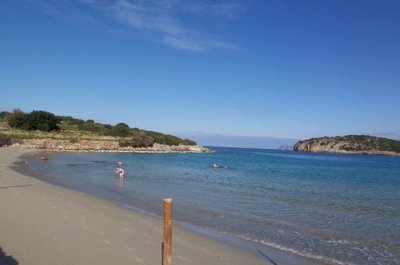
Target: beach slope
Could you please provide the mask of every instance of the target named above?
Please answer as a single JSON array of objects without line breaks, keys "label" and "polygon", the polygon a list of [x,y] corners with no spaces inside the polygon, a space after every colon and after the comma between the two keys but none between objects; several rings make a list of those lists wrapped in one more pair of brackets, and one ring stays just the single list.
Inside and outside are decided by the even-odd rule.
[{"label": "beach slope", "polygon": [[[0,262],[7,264],[33,265],[54,264],[62,265],[73,264],[161,264],[162,220],[158,218],[136,213],[119,207],[111,202],[80,192],[52,185],[16,172],[11,168],[21,155],[29,151],[25,149],[7,147],[9,148],[0,148]],[[173,264],[239,264],[272,264],[265,258],[192,232],[175,225],[173,229]]]}]

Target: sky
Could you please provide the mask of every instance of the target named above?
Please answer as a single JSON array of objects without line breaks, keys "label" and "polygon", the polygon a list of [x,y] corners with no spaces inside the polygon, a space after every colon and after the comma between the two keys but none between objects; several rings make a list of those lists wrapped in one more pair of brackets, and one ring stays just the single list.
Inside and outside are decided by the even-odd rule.
[{"label": "sky", "polygon": [[124,122],[133,127],[173,134],[195,140],[201,145],[273,148],[311,137],[364,134],[400,139],[400,1],[336,0],[264,0],[242,1],[220,0],[207,1],[181,0],[1,0],[0,8],[0,111],[18,108],[26,112],[39,110],[112,124]]}]

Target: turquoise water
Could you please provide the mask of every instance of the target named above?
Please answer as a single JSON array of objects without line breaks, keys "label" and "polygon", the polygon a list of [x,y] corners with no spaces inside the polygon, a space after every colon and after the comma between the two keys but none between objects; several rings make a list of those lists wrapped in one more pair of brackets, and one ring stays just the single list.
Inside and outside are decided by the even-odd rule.
[{"label": "turquoise water", "polygon": [[[47,162],[34,157],[27,159],[28,165],[45,174],[47,181],[92,193],[118,202],[125,207],[130,207],[161,215],[163,198],[172,197],[174,201],[174,219],[200,227],[311,257],[333,264],[400,264],[400,157],[385,157],[350,155],[315,154],[256,149],[216,148],[214,154],[141,154],[119,153],[51,153]],[[114,170],[117,161],[122,161],[126,172],[126,180],[120,181]],[[214,161],[229,168],[211,168]]]}]

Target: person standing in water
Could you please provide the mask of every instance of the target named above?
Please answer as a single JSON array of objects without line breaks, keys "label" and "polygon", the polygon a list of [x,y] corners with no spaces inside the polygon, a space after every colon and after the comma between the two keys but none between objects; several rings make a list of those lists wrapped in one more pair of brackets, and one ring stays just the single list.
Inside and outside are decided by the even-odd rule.
[{"label": "person standing in water", "polygon": [[125,176],[125,172],[123,168],[122,170],[121,166],[120,168],[117,168],[117,173],[119,173],[119,177],[122,178],[126,177]]},{"label": "person standing in water", "polygon": [[122,162],[118,162],[117,164],[118,164],[115,171],[117,172],[115,173],[119,173],[120,180],[121,178],[122,180],[125,176],[125,172],[123,168],[122,167]]}]

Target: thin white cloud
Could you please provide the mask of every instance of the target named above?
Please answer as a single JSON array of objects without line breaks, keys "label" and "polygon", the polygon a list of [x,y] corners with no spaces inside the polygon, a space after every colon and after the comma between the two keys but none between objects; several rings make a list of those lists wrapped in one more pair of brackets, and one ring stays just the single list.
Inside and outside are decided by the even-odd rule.
[{"label": "thin white cloud", "polygon": [[221,16],[229,18],[234,18],[237,14],[242,8],[238,3],[234,2],[221,2],[213,1],[212,3],[208,3],[204,1],[184,1],[188,4],[181,6],[184,12],[186,12],[196,14],[203,14],[205,13],[209,15],[217,16]]},{"label": "thin white cloud", "polygon": [[[195,13],[192,8],[196,6],[195,2],[191,1],[138,1],[134,2],[127,0],[119,0],[110,5],[103,6],[103,10],[113,13],[112,16],[124,24],[134,29],[150,34],[163,43],[177,49],[196,51],[208,50],[216,48],[227,49],[237,49],[237,46],[221,39],[220,37],[193,29],[189,26],[185,19],[180,18],[182,16]],[[206,9],[204,5],[197,4],[197,13],[212,16],[232,16],[233,12],[233,8],[230,9],[221,4],[209,5],[210,9]]]},{"label": "thin white cloud", "polygon": [[[139,0],[135,1],[131,0],[74,0],[70,1],[60,0],[58,1],[49,0],[45,1],[40,1],[47,11],[56,14],[71,14],[71,16],[88,17],[98,15],[109,18],[130,29],[141,33],[147,37],[174,48],[182,50],[198,51],[202,51],[214,49],[227,49],[234,50],[239,48],[236,45],[226,40],[221,36],[211,32],[215,31],[215,28],[207,28],[206,25],[210,25],[210,19],[214,19],[220,23],[226,24],[240,12],[241,8],[237,3],[230,0],[211,1],[179,0]],[[191,20],[194,16],[198,24],[191,24]],[[209,23],[200,23],[203,20]]]},{"label": "thin white cloud", "polygon": [[[86,13],[85,10],[82,10],[79,5],[75,5],[72,1],[64,0],[43,0],[33,1],[29,1],[34,4],[38,4],[45,12],[51,15],[59,17],[64,17],[73,20],[78,20],[86,22],[95,23],[97,22],[95,18],[91,15]],[[87,0],[85,1],[91,1]]]}]

